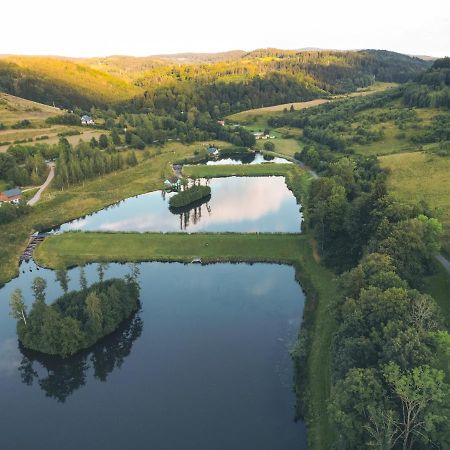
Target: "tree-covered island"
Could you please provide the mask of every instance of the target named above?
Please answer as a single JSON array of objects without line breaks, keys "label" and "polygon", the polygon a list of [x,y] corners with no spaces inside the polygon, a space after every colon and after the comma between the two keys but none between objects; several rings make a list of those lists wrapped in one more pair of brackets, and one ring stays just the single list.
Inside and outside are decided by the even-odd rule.
[{"label": "tree-covered island", "polygon": [[17,289],[12,293],[10,301],[11,314],[17,321],[17,332],[19,340],[25,348],[50,355],[56,355],[65,358],[93,345],[102,338],[114,332],[123,321],[131,317],[139,308],[139,286],[135,274],[122,279],[116,278],[98,282],[89,287],[82,285],[79,291],[67,292],[51,304],[46,304],[45,297],[46,281],[39,276],[33,281],[32,288],[34,295],[34,301],[29,312],[23,298],[21,290]]}]

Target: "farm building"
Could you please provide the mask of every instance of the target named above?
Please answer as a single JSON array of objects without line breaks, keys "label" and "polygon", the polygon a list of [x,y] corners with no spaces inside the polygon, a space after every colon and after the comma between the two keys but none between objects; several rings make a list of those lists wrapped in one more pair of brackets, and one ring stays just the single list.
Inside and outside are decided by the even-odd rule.
[{"label": "farm building", "polygon": [[81,118],[81,124],[84,125],[94,125],[95,123],[91,116],[86,115],[83,115]]},{"label": "farm building", "polygon": [[18,188],[15,188],[1,192],[0,193],[0,202],[18,203],[22,196],[22,191]]}]

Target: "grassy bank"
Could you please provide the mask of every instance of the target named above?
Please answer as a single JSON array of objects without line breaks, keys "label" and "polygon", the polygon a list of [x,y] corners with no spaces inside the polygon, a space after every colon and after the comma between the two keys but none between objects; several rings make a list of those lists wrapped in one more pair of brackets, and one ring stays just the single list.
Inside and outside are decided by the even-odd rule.
[{"label": "grassy bank", "polygon": [[187,166],[183,167],[183,174],[189,177],[202,178],[206,178],[234,176],[285,176],[293,170],[299,170],[291,164],[281,164],[265,163],[267,164],[243,165],[209,165]]}]

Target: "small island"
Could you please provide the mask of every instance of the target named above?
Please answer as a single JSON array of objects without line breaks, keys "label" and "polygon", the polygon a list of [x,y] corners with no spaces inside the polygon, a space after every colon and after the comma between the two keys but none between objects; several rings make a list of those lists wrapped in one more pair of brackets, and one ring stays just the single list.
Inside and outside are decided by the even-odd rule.
[{"label": "small island", "polygon": [[129,276],[125,280],[116,278],[98,282],[89,287],[85,287],[78,291],[67,292],[50,305],[45,303],[45,295],[46,281],[39,277],[34,280],[32,287],[35,300],[28,314],[21,290],[17,289],[11,296],[11,314],[17,321],[17,332],[19,340],[25,348],[49,355],[59,356],[65,358],[90,347],[102,338],[114,332],[125,320],[130,318],[139,308],[139,286],[135,277]]},{"label": "small island", "polygon": [[178,193],[169,199],[169,204],[170,208],[182,208],[190,205],[208,197],[211,195],[211,188],[208,186],[203,186],[195,185],[187,189]]}]

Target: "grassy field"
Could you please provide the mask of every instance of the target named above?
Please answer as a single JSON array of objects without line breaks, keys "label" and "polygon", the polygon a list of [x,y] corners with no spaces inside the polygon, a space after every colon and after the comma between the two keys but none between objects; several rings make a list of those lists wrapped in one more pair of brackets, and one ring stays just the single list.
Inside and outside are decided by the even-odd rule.
[{"label": "grassy field", "polygon": [[450,256],[450,158],[435,156],[422,152],[416,152],[412,153],[404,153],[380,157],[380,164],[391,171],[388,180],[388,185],[391,192],[402,200],[415,202],[423,200],[433,209],[437,218],[442,222],[444,231],[443,236],[443,249],[446,254]]},{"label": "grassy field", "polygon": [[330,390],[329,364],[331,336],[335,329],[335,324],[330,309],[336,294],[336,285],[333,274],[318,263],[313,256],[309,235],[214,233],[210,234],[116,233],[86,233],[74,232],[48,238],[36,249],[35,256],[37,263],[51,268],[66,267],[94,262],[135,262],[152,260],[190,262],[195,258],[201,258],[203,263],[226,261],[271,262],[293,264],[296,269],[296,276],[307,290],[308,298],[305,313],[311,329],[311,348],[307,366],[309,384],[306,400],[308,404],[308,433],[311,449],[328,449],[333,441],[333,433],[328,421],[327,406]]},{"label": "grassy field", "polygon": [[227,117],[227,121],[232,123],[235,122],[245,124],[259,125],[263,127],[267,126],[267,117],[274,113],[278,113],[293,106],[297,110],[308,108],[320,105],[334,99],[340,99],[348,97],[362,96],[381,91],[397,86],[395,83],[385,83],[379,82],[370,86],[347,95],[340,95],[332,97],[329,99],[316,99],[304,102],[296,102],[276,105],[267,107],[248,110],[233,114]]},{"label": "grassy field", "polygon": [[[302,150],[303,144],[299,140],[291,138],[286,139],[284,138],[278,138],[270,140],[275,146],[275,152],[281,154],[286,155],[292,157],[298,152]],[[265,150],[264,149],[264,143],[268,141],[258,140],[255,147],[261,151]]]},{"label": "grassy field", "polygon": [[57,108],[42,104],[4,93],[0,93],[0,123],[2,123],[6,126],[9,126],[21,120],[28,120],[37,125],[44,124],[47,118],[62,114],[64,112],[58,108]]}]

